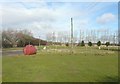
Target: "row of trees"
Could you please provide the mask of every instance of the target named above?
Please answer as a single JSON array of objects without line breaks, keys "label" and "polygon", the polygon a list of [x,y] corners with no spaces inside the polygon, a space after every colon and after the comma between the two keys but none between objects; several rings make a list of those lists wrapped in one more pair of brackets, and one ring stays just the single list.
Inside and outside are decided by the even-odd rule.
[{"label": "row of trees", "polygon": [[2,33],[2,45],[3,49],[5,46],[5,48],[10,47],[23,47],[29,44],[35,45],[39,45],[39,40],[41,45],[46,45],[46,41],[40,40],[33,37],[32,33],[27,30],[23,30],[19,31],[10,29],[6,30],[3,30]]},{"label": "row of trees", "polygon": [[[83,40],[80,44],[80,42],[76,45],[79,46],[85,46],[85,44]],[[96,45],[100,48],[98,49],[102,49],[99,47],[102,45],[101,41],[98,41]],[[91,46],[94,44],[92,42],[88,42],[88,46],[92,47]],[[107,42],[105,44],[107,48],[110,44],[110,42]],[[69,43],[66,43],[66,46],[69,46]]]},{"label": "row of trees", "polygon": [[[2,47],[23,47],[28,44],[39,45],[40,42],[40,45],[46,45],[47,43],[47,42],[39,39],[34,38],[31,32],[27,30],[23,30],[19,31],[10,29],[6,30],[3,30],[2,33]],[[86,33],[82,31],[81,30],[79,35],[81,35],[77,38],[74,34],[74,43],[79,43],[76,45],[81,46],[85,46],[85,43],[88,43],[88,45],[92,46],[93,43],[97,43],[97,44],[99,47],[100,50],[100,45],[103,44],[108,43],[106,44],[114,43],[114,40],[117,41],[116,38],[113,39],[113,42],[106,40],[106,42],[101,41],[101,39],[99,42],[100,37],[99,39],[97,39],[99,36],[100,35],[94,34],[90,33],[92,34],[87,33],[89,34],[83,34]],[[71,37],[70,39],[70,34],[66,32],[61,32],[57,33],[53,32],[52,33],[48,33],[46,36],[46,39],[48,42],[48,44],[53,44],[60,45],[64,43],[67,44],[68,47],[70,42]],[[95,41],[90,40],[92,37],[93,39],[93,36]],[[113,35],[113,37],[118,37],[117,36],[117,32],[116,35],[116,36]],[[86,39],[86,40],[83,39],[87,38]],[[98,34],[100,34],[99,32]],[[112,38],[112,36],[110,37]],[[96,38],[97,40],[95,40]]]},{"label": "row of trees", "polygon": [[[73,37],[74,43],[82,42],[80,41],[84,40],[86,44],[88,41],[89,43],[89,41],[93,43],[98,43],[96,42],[101,41],[101,43],[111,42],[109,43],[114,44],[118,44],[118,31],[117,30],[115,31],[109,30],[111,29],[107,29],[101,30],[103,29],[97,30],[98,29],[94,30],[86,30],[74,31],[74,39]],[[70,43],[70,38],[71,40],[70,36],[70,32],[66,31],[60,31],[58,32],[48,32],[46,35],[46,39],[47,41],[51,41],[65,43]]]}]

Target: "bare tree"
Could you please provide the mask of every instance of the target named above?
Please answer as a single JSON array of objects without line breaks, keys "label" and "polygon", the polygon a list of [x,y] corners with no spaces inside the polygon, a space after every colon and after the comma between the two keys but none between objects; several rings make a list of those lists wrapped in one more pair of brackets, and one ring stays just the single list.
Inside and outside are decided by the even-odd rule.
[{"label": "bare tree", "polygon": [[46,36],[47,41],[52,41],[52,33],[47,33]]},{"label": "bare tree", "polygon": [[8,29],[10,30],[4,31],[2,33],[2,37],[3,41],[6,41],[13,45],[13,47],[16,47],[17,45],[17,43],[19,39],[17,35],[17,31],[15,30],[14,30]]}]

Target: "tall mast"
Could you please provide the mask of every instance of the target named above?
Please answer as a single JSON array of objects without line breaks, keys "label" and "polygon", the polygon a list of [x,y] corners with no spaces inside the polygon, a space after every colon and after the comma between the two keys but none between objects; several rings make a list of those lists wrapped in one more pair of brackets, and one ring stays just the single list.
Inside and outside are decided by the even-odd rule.
[{"label": "tall mast", "polygon": [[71,17],[71,48],[73,48],[73,19]]}]

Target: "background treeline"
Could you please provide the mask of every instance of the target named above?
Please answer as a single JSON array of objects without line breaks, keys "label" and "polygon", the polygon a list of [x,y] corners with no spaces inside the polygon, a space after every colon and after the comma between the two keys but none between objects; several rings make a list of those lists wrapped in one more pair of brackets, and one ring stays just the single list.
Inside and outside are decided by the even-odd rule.
[{"label": "background treeline", "polygon": [[[13,47],[23,47],[29,44],[35,45],[38,46],[40,42],[40,45],[64,45],[68,46],[70,45],[70,37],[65,37],[66,33],[64,34],[60,33],[60,34],[56,36],[56,33],[47,34],[46,36],[46,40],[42,40],[37,38],[34,38],[31,32],[27,30],[19,30],[7,29],[8,30],[3,30],[2,33],[2,35],[1,34],[0,36],[2,36],[2,41],[1,40],[0,42],[2,42],[2,47],[4,48]],[[85,46],[85,44],[88,44],[88,47],[90,43],[90,46],[95,45],[97,45],[97,42],[100,41],[99,44],[104,45],[106,45],[107,42],[109,42],[109,45],[114,45],[118,46],[119,45],[117,37],[117,34],[115,37],[113,34],[114,38],[112,38],[112,35],[111,37],[113,40],[112,41],[108,40],[107,41],[107,36],[108,38],[109,36],[110,35],[106,36],[106,39],[104,39],[104,42],[102,39],[98,39],[95,41],[89,40],[91,39],[84,40],[85,38],[84,39],[82,38],[76,38],[76,41],[74,38],[74,42],[73,45],[80,46]],[[81,33],[80,35],[82,35],[79,37],[82,37],[84,34]],[[91,37],[88,38],[92,38],[92,36],[90,35]],[[61,35],[60,37],[58,36]],[[66,35],[69,36],[71,35]],[[68,38],[69,40],[67,40]]]},{"label": "background treeline", "polygon": [[27,30],[23,30],[19,31],[10,29],[6,30],[3,30],[2,33],[2,46],[3,48],[14,47],[23,47],[27,45],[27,44],[38,45],[39,45],[39,41],[40,43],[40,45],[46,45],[47,42],[43,40],[40,39],[40,40],[36,38],[33,37],[32,33]]}]

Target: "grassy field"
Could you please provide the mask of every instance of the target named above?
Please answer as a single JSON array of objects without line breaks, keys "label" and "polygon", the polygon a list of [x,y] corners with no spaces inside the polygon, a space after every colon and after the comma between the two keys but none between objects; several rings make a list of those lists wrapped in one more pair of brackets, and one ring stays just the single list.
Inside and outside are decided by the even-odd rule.
[{"label": "grassy field", "polygon": [[2,76],[3,82],[113,82],[117,81],[118,73],[118,53],[117,49],[110,48],[110,50],[108,50],[105,48],[99,50],[98,47],[74,47],[73,52],[75,53],[71,53],[71,49],[70,51],[69,47],[57,47],[59,46],[53,47],[49,46],[48,48],[47,46],[47,50],[42,50],[40,47],[36,55],[26,56],[23,55],[19,56],[3,56],[2,60],[3,66],[2,68],[3,72]]}]

